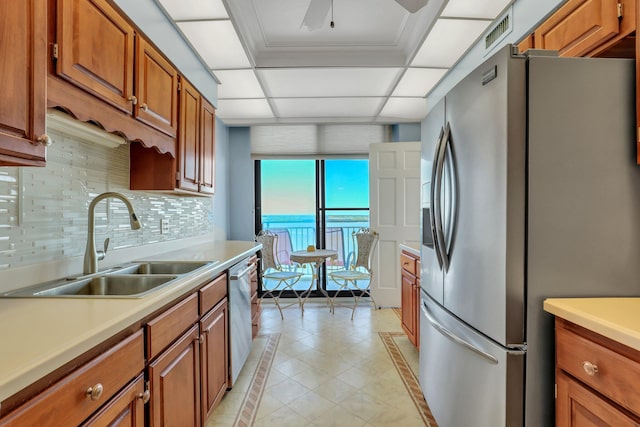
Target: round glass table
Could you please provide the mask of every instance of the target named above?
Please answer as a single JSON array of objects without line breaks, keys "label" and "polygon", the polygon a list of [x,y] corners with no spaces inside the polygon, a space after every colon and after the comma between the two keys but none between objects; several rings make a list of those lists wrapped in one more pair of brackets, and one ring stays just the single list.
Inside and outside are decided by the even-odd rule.
[{"label": "round glass table", "polygon": [[290,253],[290,260],[302,265],[309,264],[312,269],[312,278],[309,287],[299,295],[302,298],[301,307],[302,314],[304,314],[304,305],[308,297],[312,291],[315,283],[317,289],[324,295],[330,305],[332,313],[333,311],[333,303],[326,290],[321,288],[318,283],[319,279],[320,268],[323,263],[330,259],[337,259],[338,254],[336,250],[317,249],[313,251],[301,250]]}]

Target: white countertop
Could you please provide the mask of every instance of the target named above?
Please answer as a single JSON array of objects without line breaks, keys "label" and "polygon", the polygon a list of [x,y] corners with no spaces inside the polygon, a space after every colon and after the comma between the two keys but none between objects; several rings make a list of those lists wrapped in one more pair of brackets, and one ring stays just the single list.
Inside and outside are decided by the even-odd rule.
[{"label": "white countertop", "polygon": [[201,285],[204,281],[221,273],[240,260],[256,252],[259,247],[255,242],[231,241],[214,241],[184,249],[168,252],[140,259],[167,261],[221,261],[210,268],[188,275],[176,284],[153,292],[142,298],[97,299],[83,298],[0,298],[0,402],[140,320],[177,298]]},{"label": "white countertop", "polygon": [[544,300],[544,310],[559,317],[640,351],[640,298],[552,298]]},{"label": "white countertop", "polygon": [[420,258],[421,254],[420,252],[421,248],[419,243],[400,243],[399,246],[401,250],[404,250]]}]

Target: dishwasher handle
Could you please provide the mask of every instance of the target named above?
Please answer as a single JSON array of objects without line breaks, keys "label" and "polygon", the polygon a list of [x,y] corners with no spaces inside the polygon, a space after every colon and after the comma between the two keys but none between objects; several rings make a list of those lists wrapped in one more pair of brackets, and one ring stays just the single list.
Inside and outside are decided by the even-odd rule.
[{"label": "dishwasher handle", "polygon": [[249,266],[239,271],[233,271],[230,275],[230,279],[233,280],[238,280],[247,275],[253,270],[253,266]]}]

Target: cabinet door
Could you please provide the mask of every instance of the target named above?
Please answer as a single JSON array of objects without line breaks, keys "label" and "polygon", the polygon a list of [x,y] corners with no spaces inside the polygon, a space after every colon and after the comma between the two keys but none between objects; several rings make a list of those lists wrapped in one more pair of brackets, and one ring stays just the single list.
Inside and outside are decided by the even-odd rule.
[{"label": "cabinet door", "polygon": [[536,29],[534,36],[535,48],[544,49],[558,50],[561,56],[581,56],[592,50],[601,44],[617,35],[620,30],[620,26],[618,14],[618,2],[610,0],[569,0],[560,10]]},{"label": "cabinet door", "polygon": [[199,190],[201,193],[214,194],[215,172],[215,108],[203,98],[201,98],[201,131],[200,135],[201,153],[200,185]]},{"label": "cabinet door", "polygon": [[115,427],[115,426],[122,427],[128,426],[135,427],[144,427],[144,405],[148,399],[147,394],[145,394],[144,379],[142,374],[131,383],[88,420],[81,427],[100,427],[104,426]]},{"label": "cabinet door", "polygon": [[178,74],[175,68],[157,51],[138,34],[136,40],[136,89],[137,103],[134,108],[134,115],[141,121],[171,136],[176,137],[178,117]]},{"label": "cabinet door", "polygon": [[409,338],[410,341],[415,345],[416,341],[415,330],[415,324],[416,322],[414,306],[415,286],[415,278],[402,270],[401,285],[401,320],[403,329]]},{"label": "cabinet door", "polygon": [[177,187],[184,190],[198,191],[199,183],[200,154],[199,149],[200,113],[200,94],[184,79],[182,79],[181,86],[180,107],[179,144],[178,151],[179,155],[178,160],[178,183]]},{"label": "cabinet door", "polygon": [[201,320],[201,333],[203,336],[203,342],[201,360],[201,372],[203,419],[207,417],[219,403],[227,390],[228,382],[228,317],[228,306],[226,298]]},{"label": "cabinet door", "polygon": [[46,96],[46,24],[47,2],[43,0],[31,0],[11,1],[5,0],[0,3],[0,28],[2,32],[0,39],[0,91],[2,98],[0,105],[0,166],[21,165],[33,165],[44,166],[46,158],[46,146],[37,142],[38,138],[45,133]]},{"label": "cabinet door", "polygon": [[158,357],[154,362],[149,365],[149,373],[151,397],[150,404],[150,427],[172,426],[191,427],[199,427],[201,422],[200,401],[200,351],[198,324],[194,325],[181,338]]},{"label": "cabinet door", "polygon": [[556,422],[556,426],[561,427],[596,426],[637,427],[639,424],[615,406],[591,390],[572,378],[559,371],[557,379]]},{"label": "cabinet door", "polygon": [[132,26],[104,0],[58,0],[57,39],[58,47],[57,74],[99,97],[117,108],[130,114],[132,114],[134,57],[134,31]]}]

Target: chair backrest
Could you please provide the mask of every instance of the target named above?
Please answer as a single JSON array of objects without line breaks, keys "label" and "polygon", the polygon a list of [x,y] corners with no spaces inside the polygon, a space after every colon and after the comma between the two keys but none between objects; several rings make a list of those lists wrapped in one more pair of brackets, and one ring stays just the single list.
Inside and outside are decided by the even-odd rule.
[{"label": "chair backrest", "polygon": [[276,237],[274,255],[275,253],[276,262],[278,266],[291,264],[290,257],[292,251],[293,253],[293,249],[291,237],[289,230],[285,228],[280,229],[270,229],[266,230],[275,235]]},{"label": "chair backrest", "polygon": [[338,254],[336,259],[332,260],[327,260],[327,263],[336,266],[345,266],[345,258],[344,254],[345,250],[344,246],[343,231],[342,227],[327,227],[325,231],[325,249],[335,250]]},{"label": "chair backrest", "polygon": [[362,228],[357,231],[353,232],[354,243],[357,250],[357,254],[355,262],[353,264],[353,268],[364,267],[370,274],[372,270],[372,260],[375,248],[379,238],[379,234],[378,233],[367,228]]},{"label": "chair backrest", "polygon": [[270,231],[268,230],[261,230],[255,238],[255,241],[262,244],[261,255],[261,264],[263,274],[266,270],[273,269],[280,270],[280,266],[275,255],[275,251],[277,244],[278,236]]}]

